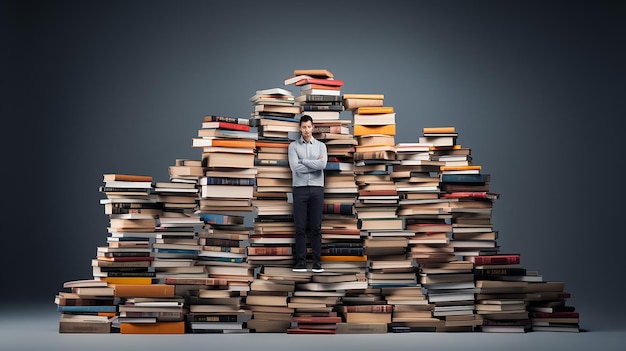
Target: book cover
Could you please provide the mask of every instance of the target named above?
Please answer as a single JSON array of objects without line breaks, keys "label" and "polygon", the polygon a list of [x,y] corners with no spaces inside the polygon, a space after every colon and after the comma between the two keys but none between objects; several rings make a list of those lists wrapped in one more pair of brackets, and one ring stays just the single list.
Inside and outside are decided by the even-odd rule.
[{"label": "book cover", "polygon": [[396,136],[396,124],[390,124],[388,125],[353,125],[353,135],[356,137],[372,134],[378,134]]},{"label": "book cover", "polygon": [[344,81],[342,80],[334,79],[312,78],[304,78],[295,82],[296,87],[297,86],[301,86],[301,87],[308,84],[317,84],[325,86],[329,86],[340,87],[344,85]]},{"label": "book cover", "polygon": [[124,322],[120,323],[120,333],[123,334],[185,334],[185,321],[178,321],[176,322],[168,322],[146,323],[147,324],[139,323],[126,323]]},{"label": "book cover", "polygon": [[249,119],[247,118],[235,117],[226,116],[212,115],[209,115],[205,116],[203,121],[207,122],[211,122],[215,121],[222,122],[235,123],[239,124],[248,125],[249,123]]},{"label": "book cover", "polygon": [[357,114],[385,114],[394,113],[394,108],[391,106],[372,107],[368,106],[363,106],[365,107],[360,107],[355,110]]},{"label": "book cover", "polygon": [[201,127],[205,129],[218,129],[216,128],[222,129],[235,130],[246,131],[250,131],[250,127],[249,125],[237,123],[220,121],[205,121],[201,123]]},{"label": "book cover", "polygon": [[114,290],[114,296],[119,297],[134,297],[132,298],[141,297],[175,297],[175,290],[173,285],[161,284],[111,284]]}]

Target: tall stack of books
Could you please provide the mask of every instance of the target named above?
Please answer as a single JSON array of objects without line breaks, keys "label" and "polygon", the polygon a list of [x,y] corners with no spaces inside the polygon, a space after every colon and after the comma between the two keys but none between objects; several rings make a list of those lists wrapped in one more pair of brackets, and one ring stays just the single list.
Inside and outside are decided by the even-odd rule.
[{"label": "tall stack of books", "polygon": [[100,203],[104,205],[105,213],[110,217],[109,235],[106,239],[107,245],[97,247],[97,256],[92,262],[94,279],[102,280],[111,283],[152,283],[155,273],[151,266],[151,262],[155,259],[152,246],[157,236],[156,228],[157,224],[157,218],[163,213],[162,204],[157,201],[157,196],[154,190],[152,176],[147,176],[120,174],[103,174],[104,185],[99,189],[106,195],[106,199],[101,199]]},{"label": "tall stack of books", "polygon": [[[152,246],[154,251],[156,276],[162,282],[165,277],[176,276],[194,276],[207,277],[206,271],[201,267],[197,267],[188,263],[195,263],[199,252],[198,232],[204,224],[201,218],[196,214],[198,197],[198,182],[199,176],[190,173],[184,176],[171,171],[169,181],[156,181],[154,191],[157,195],[157,200],[163,204],[163,212],[158,216],[157,236]],[[177,165],[186,164],[188,168],[193,163],[195,168],[203,169],[200,160],[184,160],[180,159],[169,169],[174,169]]]},{"label": "tall stack of books", "polygon": [[117,302],[114,296],[114,289],[108,285],[105,281],[93,279],[87,279],[83,280],[78,280],[68,281],[63,284],[63,290],[56,295],[54,301],[57,306],[57,311],[61,313],[59,321],[59,333],[110,333],[112,330],[112,321],[117,318]]},{"label": "tall stack of books", "polygon": [[250,122],[258,128],[259,138],[256,143],[254,164],[258,171],[252,202],[255,210],[254,223],[254,229],[248,250],[248,261],[259,268],[265,265],[284,266],[291,266],[293,262],[292,252],[293,248],[293,218],[291,205],[288,201],[288,196],[291,192],[292,186],[291,171],[289,167],[287,150],[290,142],[289,134],[299,132],[299,124],[295,117],[300,110],[294,100],[294,96],[289,90],[281,88],[272,88],[257,91],[249,100],[255,105]]}]

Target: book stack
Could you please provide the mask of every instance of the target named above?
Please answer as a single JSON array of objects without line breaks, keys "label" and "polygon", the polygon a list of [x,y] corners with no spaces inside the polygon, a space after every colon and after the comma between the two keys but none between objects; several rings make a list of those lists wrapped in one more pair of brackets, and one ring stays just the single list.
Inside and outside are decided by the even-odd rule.
[{"label": "book stack", "polygon": [[183,334],[185,330],[184,314],[182,296],[177,293],[175,285],[166,281],[173,278],[165,278],[166,283],[143,284],[110,284],[114,290],[114,296],[119,299],[119,329],[121,334]]},{"label": "book stack", "polygon": [[429,301],[434,307],[432,313],[434,317],[442,321],[443,325],[437,326],[436,331],[473,331],[474,326],[482,324],[482,319],[477,316],[474,310],[475,295],[478,291],[475,285],[472,262],[456,260],[447,262],[433,262],[423,263],[419,265],[420,282],[424,289]]},{"label": "book stack", "polygon": [[185,320],[184,303],[184,298],[182,297],[129,297],[124,299],[118,307],[119,311],[119,324],[124,326],[124,333],[133,327],[141,328],[140,325],[150,325],[154,326],[157,322],[178,322],[178,325]]},{"label": "book stack", "polygon": [[526,287],[529,282],[501,280],[499,274],[521,268],[519,254],[496,254],[492,255],[479,255],[466,258],[474,264],[476,285],[479,290],[476,296],[476,312],[483,320],[480,330],[484,332],[526,332],[530,330],[531,324],[526,306]]},{"label": "book stack", "polygon": [[[334,79],[334,74],[325,69],[295,69],[292,76],[286,78],[283,82],[285,86],[294,85],[300,89],[300,95],[295,98],[296,103],[300,109],[299,114],[307,114],[311,116],[315,125],[324,122],[338,122],[337,126],[343,125],[338,121],[340,118],[340,112],[343,111],[341,91],[340,90],[344,84],[343,80]],[[326,139],[325,137],[320,139]]]},{"label": "book stack", "polygon": [[249,244],[251,228],[245,226],[245,216],[235,215],[200,213],[205,223],[204,230],[199,233],[200,250],[196,264],[204,266],[210,278],[226,280],[232,290],[236,285],[238,291],[247,291],[249,282],[254,278],[254,266],[247,261],[247,248]]},{"label": "book stack", "polygon": [[59,333],[110,333],[112,329],[112,321],[117,317],[117,302],[114,297],[114,290],[105,281],[92,279],[86,279],[84,280],[78,280],[68,281],[63,284],[63,290],[56,295],[54,301],[57,306],[57,311],[61,313],[59,321]]},{"label": "book stack", "polygon": [[162,204],[158,202],[151,176],[147,176],[120,174],[104,174],[103,179],[105,184],[99,190],[106,195],[106,199],[101,199],[100,203],[105,206],[105,213],[109,215],[109,235],[106,240],[107,246],[97,246],[96,259],[92,261],[94,279],[101,280],[110,283],[152,284],[155,272],[149,268],[155,257],[152,246],[155,239],[158,216],[162,214]]},{"label": "book stack", "polygon": [[220,206],[219,201],[239,200],[240,204],[245,200],[251,199],[253,195],[254,177],[255,172],[249,171],[254,168],[255,141],[259,138],[257,132],[250,130],[250,126],[241,120],[237,119],[240,123],[213,121],[218,116],[206,116],[202,124],[202,128],[198,130],[199,138],[194,138],[194,147],[202,149],[202,165],[211,175],[202,174],[199,180],[200,184],[200,192],[201,204],[199,211],[201,213],[207,211],[203,203],[210,203],[210,206]]},{"label": "book stack", "polygon": [[567,303],[572,294],[564,290],[566,284],[561,281],[529,281],[526,287],[526,294],[527,310],[529,311],[532,331],[576,332],[580,332],[580,317],[579,313],[574,306]]},{"label": "book stack", "polygon": [[203,280],[199,279],[185,282],[193,285],[198,284],[196,289],[191,290],[184,298],[189,306],[189,312],[186,316],[189,331],[193,333],[219,333],[223,334],[240,333],[248,333],[249,331],[245,323],[251,318],[251,312],[245,309],[244,298],[236,284],[231,284],[227,279],[217,278],[208,278]]},{"label": "book stack", "polygon": [[342,323],[342,318],[337,316],[300,316],[292,318],[296,326],[287,330],[288,334],[336,334],[337,323]]},{"label": "book stack", "polygon": [[432,313],[434,305],[429,302],[420,284],[414,286],[382,288],[382,294],[389,305],[393,306],[392,318],[388,328],[393,332],[420,331],[436,331],[438,327],[442,324],[439,319],[433,318]]},{"label": "book stack", "polygon": [[250,125],[257,128],[258,134],[261,139],[270,140],[286,140],[290,132],[295,132],[299,131],[299,125],[294,117],[300,112],[300,108],[296,102],[292,92],[286,89],[276,87],[262,90],[257,90],[253,96],[248,100],[254,104],[254,109],[251,114]]},{"label": "book stack", "polygon": [[252,312],[252,318],[248,321],[247,325],[249,329],[257,333],[285,333],[291,326],[291,320],[294,308],[288,306],[288,301],[295,288],[295,283],[288,276],[281,274],[273,274],[269,272],[271,269],[278,270],[282,273],[289,274],[286,270],[291,268],[283,267],[262,266],[261,271],[267,270],[267,272],[254,279],[250,285],[250,290],[246,298],[246,308]]}]

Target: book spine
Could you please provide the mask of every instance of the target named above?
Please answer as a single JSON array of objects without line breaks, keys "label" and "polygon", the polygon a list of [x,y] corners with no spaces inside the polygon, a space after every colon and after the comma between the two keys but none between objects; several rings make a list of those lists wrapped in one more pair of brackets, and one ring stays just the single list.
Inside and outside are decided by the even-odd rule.
[{"label": "book spine", "polygon": [[261,159],[255,158],[254,161],[254,165],[257,166],[281,166],[288,167],[290,162],[286,159]]},{"label": "book spine", "polygon": [[291,247],[248,247],[248,255],[291,255],[292,251]]},{"label": "book spine", "polygon": [[352,215],[353,213],[353,206],[352,204],[344,203],[331,203],[329,204],[324,204],[323,209],[323,213],[332,214],[337,214]]},{"label": "book spine", "polygon": [[244,118],[237,117],[221,116],[213,115],[209,115],[204,117],[204,121],[211,122],[224,122],[240,124],[247,125],[249,124],[249,120]]},{"label": "book spine", "polygon": [[363,255],[363,248],[328,248],[320,250],[323,255]]},{"label": "book spine", "polygon": [[344,107],[341,105],[304,105],[300,108],[304,111],[343,111]]},{"label": "book spine", "polygon": [[467,183],[484,183],[485,179],[483,174],[441,174],[441,182]]},{"label": "book spine", "polygon": [[347,305],[342,308],[347,312],[350,313],[350,312],[354,313],[355,312],[379,312],[383,313],[392,312],[393,308],[393,305]]},{"label": "book spine", "polygon": [[237,315],[211,315],[193,314],[189,314],[187,318],[188,322],[237,322],[238,320]]},{"label": "book spine", "polygon": [[229,122],[219,121],[219,128],[232,130],[236,130],[249,132],[250,130],[250,126],[248,125],[236,123]]},{"label": "book spine", "polygon": [[520,255],[506,255],[492,256],[486,255],[484,256],[474,256],[473,259],[475,265],[503,264],[520,264]]},{"label": "book spine", "polygon": [[203,242],[205,246],[216,246],[233,247],[237,247],[240,245],[240,241],[238,240],[221,239],[213,238],[203,238]]},{"label": "book spine", "polygon": [[254,185],[256,179],[252,178],[238,178],[216,177],[204,177],[201,181],[200,185]]},{"label": "book spine", "polygon": [[487,268],[483,269],[474,269],[474,275],[478,278],[488,277],[511,276],[522,276],[526,275],[527,271],[525,268],[506,268],[492,269]]},{"label": "book spine", "polygon": [[57,311],[60,312],[80,313],[99,312],[117,312],[117,305],[61,305],[57,307]]}]

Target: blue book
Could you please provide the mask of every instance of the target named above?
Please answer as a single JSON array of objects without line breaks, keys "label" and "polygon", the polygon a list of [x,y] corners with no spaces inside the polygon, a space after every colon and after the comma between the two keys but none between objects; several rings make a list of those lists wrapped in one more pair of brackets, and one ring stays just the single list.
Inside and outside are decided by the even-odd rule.
[{"label": "blue book", "polygon": [[117,312],[117,305],[104,305],[106,306],[99,305],[77,306],[73,305],[67,306],[63,306],[61,305],[57,307],[57,311],[61,312],[84,313],[110,312]]},{"label": "blue book", "polygon": [[200,185],[254,185],[256,179],[252,178],[239,178],[217,177],[203,177],[200,181]]},{"label": "blue book", "polygon": [[157,248],[153,250],[155,251],[153,252],[160,253],[166,253],[185,254],[191,254],[193,255],[198,254],[198,250],[194,250],[176,249],[171,249]]},{"label": "blue book", "polygon": [[447,182],[452,183],[485,183],[486,179],[484,174],[441,174],[441,182],[443,183]]}]

